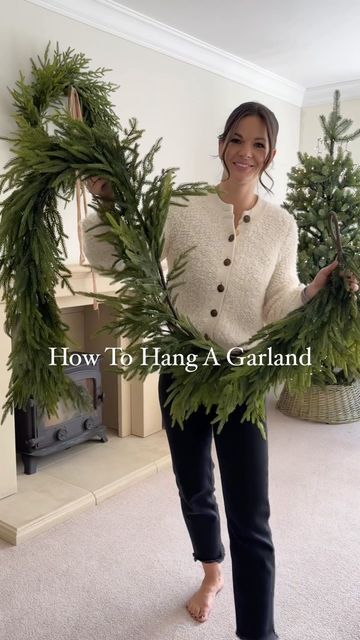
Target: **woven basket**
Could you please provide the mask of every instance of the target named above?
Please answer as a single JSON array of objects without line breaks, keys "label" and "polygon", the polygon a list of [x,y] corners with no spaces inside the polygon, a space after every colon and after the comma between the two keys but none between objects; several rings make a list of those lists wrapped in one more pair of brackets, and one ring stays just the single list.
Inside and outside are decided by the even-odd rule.
[{"label": "woven basket", "polygon": [[329,385],[322,387],[314,385],[302,393],[296,394],[290,394],[285,384],[275,407],[286,415],[299,418],[306,420],[331,424],[355,422],[360,419],[360,380],[356,380],[350,385]]}]

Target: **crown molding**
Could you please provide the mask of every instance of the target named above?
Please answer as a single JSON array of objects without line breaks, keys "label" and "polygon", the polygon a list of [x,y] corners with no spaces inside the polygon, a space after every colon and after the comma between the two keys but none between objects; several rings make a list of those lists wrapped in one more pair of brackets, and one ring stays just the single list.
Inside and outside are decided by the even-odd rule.
[{"label": "crown molding", "polygon": [[114,35],[216,74],[248,87],[297,106],[302,107],[305,88],[236,56],[130,9],[112,0],[26,0],[31,3]]},{"label": "crown molding", "polygon": [[333,102],[334,91],[337,89],[340,91],[341,101],[360,99],[360,79],[355,79],[355,80],[324,85],[309,88],[305,91],[303,107],[325,104],[332,104]]}]

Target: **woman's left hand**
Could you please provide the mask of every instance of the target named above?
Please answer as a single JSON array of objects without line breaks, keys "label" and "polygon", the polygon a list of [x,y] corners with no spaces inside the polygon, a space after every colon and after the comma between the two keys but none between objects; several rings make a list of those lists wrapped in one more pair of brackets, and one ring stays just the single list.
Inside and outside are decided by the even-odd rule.
[{"label": "woman's left hand", "polygon": [[[327,284],[331,276],[332,271],[338,266],[338,261],[336,260],[331,263],[319,271],[312,282],[307,286],[306,291],[307,296],[311,299]],[[359,290],[359,283],[355,275],[351,272],[341,272],[340,274],[343,278],[347,280],[349,288],[353,293]]]}]

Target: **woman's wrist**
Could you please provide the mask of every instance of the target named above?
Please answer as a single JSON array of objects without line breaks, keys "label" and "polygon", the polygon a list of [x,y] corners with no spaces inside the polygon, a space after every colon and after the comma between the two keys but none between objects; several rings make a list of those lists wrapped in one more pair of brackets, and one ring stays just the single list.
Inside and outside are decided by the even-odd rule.
[{"label": "woman's wrist", "polygon": [[305,287],[301,292],[301,300],[303,305],[310,301],[310,297],[308,295],[307,290],[307,286],[305,286]]},{"label": "woman's wrist", "polygon": [[319,290],[315,288],[313,282],[303,288],[301,295],[302,300],[303,304],[305,304],[310,301],[317,294]]}]

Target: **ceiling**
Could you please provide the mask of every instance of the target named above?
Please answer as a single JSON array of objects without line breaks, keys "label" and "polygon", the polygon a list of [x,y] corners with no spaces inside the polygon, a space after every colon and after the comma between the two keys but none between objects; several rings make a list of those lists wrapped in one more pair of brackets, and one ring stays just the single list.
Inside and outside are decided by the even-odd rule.
[{"label": "ceiling", "polygon": [[202,2],[189,0],[112,0],[116,4],[121,5],[203,41],[306,88],[360,79],[360,0],[267,0],[206,0]]}]

